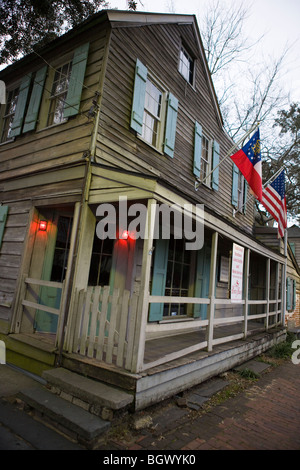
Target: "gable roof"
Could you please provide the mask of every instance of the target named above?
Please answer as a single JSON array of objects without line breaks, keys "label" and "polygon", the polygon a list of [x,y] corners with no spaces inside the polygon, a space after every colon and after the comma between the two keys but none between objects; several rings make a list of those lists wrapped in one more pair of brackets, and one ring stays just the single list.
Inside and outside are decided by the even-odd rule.
[{"label": "gable roof", "polygon": [[[196,41],[196,45],[204,67],[212,100],[220,126],[223,126],[223,121],[215,90],[209,69],[204,48],[197,21],[196,16],[188,14],[180,14],[158,13],[130,11],[114,10],[107,9],[99,12],[93,15],[63,35],[57,38],[38,50],[39,55],[57,48],[58,45],[69,40],[73,37],[98,24],[108,20],[112,28],[121,26],[126,27],[159,24],[167,24],[190,25],[193,29],[194,34]],[[3,78],[13,71],[18,69],[28,63],[37,59],[37,54],[33,52],[18,60],[4,69],[0,73],[0,77]]]}]

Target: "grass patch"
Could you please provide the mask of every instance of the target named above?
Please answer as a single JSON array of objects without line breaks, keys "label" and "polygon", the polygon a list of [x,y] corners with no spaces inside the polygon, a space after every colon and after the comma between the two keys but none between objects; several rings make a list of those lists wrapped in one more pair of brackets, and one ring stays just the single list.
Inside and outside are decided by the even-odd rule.
[{"label": "grass patch", "polygon": [[239,371],[240,376],[246,379],[255,380],[259,378],[259,374],[256,373],[250,369],[246,368]]},{"label": "grass patch", "polygon": [[266,352],[266,356],[269,357],[277,359],[286,359],[291,358],[292,355],[294,351],[292,347],[292,343],[294,342],[296,337],[293,333],[287,332],[287,336],[285,341],[275,345],[269,350]]}]

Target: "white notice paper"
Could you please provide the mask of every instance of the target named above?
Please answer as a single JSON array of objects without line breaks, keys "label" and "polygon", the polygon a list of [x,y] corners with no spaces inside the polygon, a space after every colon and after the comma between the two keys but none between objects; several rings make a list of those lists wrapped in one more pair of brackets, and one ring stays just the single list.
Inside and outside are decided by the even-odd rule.
[{"label": "white notice paper", "polygon": [[241,302],[243,297],[243,274],[244,248],[234,243],[233,246],[232,258],[231,281],[231,302]]}]

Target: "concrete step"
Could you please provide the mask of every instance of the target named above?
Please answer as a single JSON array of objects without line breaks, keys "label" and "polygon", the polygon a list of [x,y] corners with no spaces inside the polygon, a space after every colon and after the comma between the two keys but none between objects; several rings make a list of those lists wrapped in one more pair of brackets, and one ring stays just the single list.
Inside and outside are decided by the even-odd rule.
[{"label": "concrete step", "polygon": [[46,381],[51,391],[92,413],[105,419],[113,419],[113,415],[118,411],[127,409],[132,403],[134,398],[132,394],[123,391],[111,386],[70,371],[63,368],[57,368],[42,372],[42,376]]},{"label": "concrete step", "polygon": [[54,394],[42,386],[41,388],[32,388],[20,391],[18,395],[26,404],[41,414],[49,423],[54,425],[56,429],[61,431],[70,437],[83,444],[88,445],[94,442],[100,436],[109,429],[110,423],[92,414]]}]

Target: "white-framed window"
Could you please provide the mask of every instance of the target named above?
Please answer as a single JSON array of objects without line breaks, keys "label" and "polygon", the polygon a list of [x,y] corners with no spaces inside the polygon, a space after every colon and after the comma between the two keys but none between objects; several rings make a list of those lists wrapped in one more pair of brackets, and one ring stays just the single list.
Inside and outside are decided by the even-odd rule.
[{"label": "white-framed window", "polygon": [[56,69],[54,76],[50,98],[50,104],[48,114],[47,122],[47,126],[58,124],[67,120],[64,116],[64,111],[66,104],[66,100],[69,87],[70,80],[72,67],[72,63],[71,61]]},{"label": "white-framed window", "polygon": [[241,172],[239,172],[238,179],[238,199],[237,210],[238,210],[242,212],[244,208],[244,198],[245,184],[244,177]]},{"label": "white-framed window", "polygon": [[204,184],[210,186],[211,182],[210,174],[211,170],[212,158],[212,142],[204,135],[202,135],[202,144],[200,170],[200,179],[203,180]]},{"label": "white-framed window", "polygon": [[15,89],[8,91],[3,119],[2,129],[1,134],[1,143],[5,142],[11,138],[12,124],[14,119],[19,93],[19,87],[15,88]]},{"label": "white-framed window", "polygon": [[170,157],[174,157],[176,134],[176,126],[179,103],[177,99],[171,92],[166,90],[160,80],[154,77],[153,74],[149,73],[147,68],[138,58],[136,62],[133,92],[130,126],[136,132],[138,136],[161,152],[163,152]]},{"label": "white-framed window", "polygon": [[163,91],[150,80],[147,78],[143,120],[142,137],[149,143],[155,147],[160,148],[162,144],[161,142],[162,128],[162,116],[164,104],[163,100],[164,96]]},{"label": "white-framed window", "polygon": [[181,46],[180,52],[179,63],[179,71],[185,79],[186,81],[192,85],[194,84],[194,71],[195,69],[194,60],[184,47],[185,46]]}]

